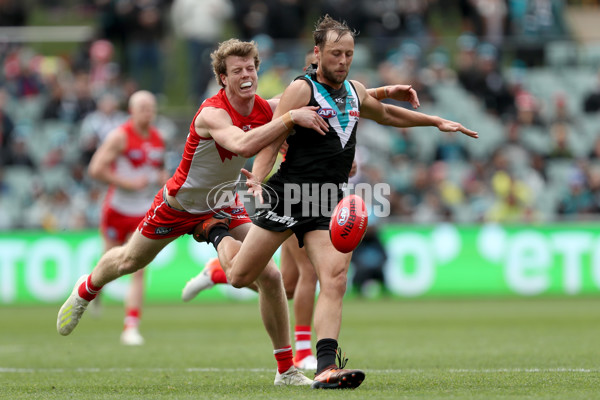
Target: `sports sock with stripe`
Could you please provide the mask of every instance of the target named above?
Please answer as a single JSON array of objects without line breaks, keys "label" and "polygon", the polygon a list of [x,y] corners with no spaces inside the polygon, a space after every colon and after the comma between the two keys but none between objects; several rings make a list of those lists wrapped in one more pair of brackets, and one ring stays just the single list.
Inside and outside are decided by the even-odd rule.
[{"label": "sports sock with stripe", "polygon": [[293,356],[292,345],[279,349],[274,350],[274,355],[277,362],[277,367],[280,374],[285,372],[289,370],[293,365]]},{"label": "sports sock with stripe", "polygon": [[136,308],[127,308],[126,310],[126,314],[124,320],[124,329],[135,328],[139,326],[140,319],[141,317],[141,313],[140,309]]},{"label": "sports sock with stripe", "polygon": [[299,361],[312,354],[311,345],[311,325],[306,326],[302,325],[295,325],[295,346],[296,354],[295,359]]},{"label": "sports sock with stripe", "polygon": [[86,280],[82,282],[78,289],[78,293],[80,297],[88,301],[90,301],[94,299],[102,288],[102,286],[97,287],[93,285],[91,280],[92,274],[89,274]]}]

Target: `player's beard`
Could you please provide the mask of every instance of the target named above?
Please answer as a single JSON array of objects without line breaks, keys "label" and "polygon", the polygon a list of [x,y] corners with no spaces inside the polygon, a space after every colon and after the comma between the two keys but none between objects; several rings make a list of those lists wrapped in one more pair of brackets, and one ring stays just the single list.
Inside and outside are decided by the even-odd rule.
[{"label": "player's beard", "polygon": [[340,84],[344,82],[348,75],[348,70],[343,76],[343,77],[339,75],[336,75],[334,71],[328,69],[322,66],[322,71],[323,77],[327,80],[336,84]]}]

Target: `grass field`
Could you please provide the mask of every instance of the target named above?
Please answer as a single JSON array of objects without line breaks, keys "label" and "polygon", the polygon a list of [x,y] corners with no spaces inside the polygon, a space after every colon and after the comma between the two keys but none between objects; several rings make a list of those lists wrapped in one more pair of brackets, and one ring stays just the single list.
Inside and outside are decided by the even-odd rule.
[{"label": "grass field", "polygon": [[466,300],[372,301],[349,300],[345,305],[344,322],[340,343],[349,358],[348,367],[365,369],[367,376],[362,386],[353,391],[316,391],[303,387],[274,387],[275,364],[270,344],[260,322],[256,303],[190,304],[146,307],[142,327],[147,344],[138,348],[122,347],[118,341],[123,313],[119,306],[107,306],[98,319],[87,313],[78,327],[69,337],[62,337],[55,332],[55,318],[59,307],[0,307],[0,399],[306,399],[310,398],[385,399],[594,399],[600,398],[600,303],[599,299]]}]

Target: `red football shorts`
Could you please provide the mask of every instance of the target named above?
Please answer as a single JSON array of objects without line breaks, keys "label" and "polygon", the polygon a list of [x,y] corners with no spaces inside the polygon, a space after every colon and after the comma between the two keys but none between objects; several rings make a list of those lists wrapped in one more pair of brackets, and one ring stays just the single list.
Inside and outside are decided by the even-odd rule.
[{"label": "red football shorts", "polygon": [[[173,208],[167,204],[163,197],[164,188],[157,193],[151,207],[137,228],[145,237],[152,239],[159,239],[177,237],[187,234],[191,234],[196,226],[203,221],[211,217],[216,213],[212,212],[201,214],[193,214]],[[251,222],[243,204],[236,194],[235,205],[221,209],[232,216],[230,227],[232,229],[243,224]]]},{"label": "red football shorts", "polygon": [[109,207],[105,207],[102,211],[100,225],[101,232],[104,238],[109,240],[116,241],[123,244],[135,230],[143,219],[143,215],[134,216],[130,216],[122,214]]}]

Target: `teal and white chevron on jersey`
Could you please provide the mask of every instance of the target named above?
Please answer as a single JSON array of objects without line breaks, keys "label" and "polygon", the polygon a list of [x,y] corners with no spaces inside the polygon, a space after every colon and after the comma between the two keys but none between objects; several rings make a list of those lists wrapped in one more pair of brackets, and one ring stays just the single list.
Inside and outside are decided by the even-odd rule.
[{"label": "teal and white chevron on jersey", "polygon": [[296,124],[294,128],[295,133],[287,137],[288,148],[285,159],[277,173],[272,177],[275,181],[301,183],[327,183],[342,184],[347,182],[355,152],[357,127],[360,114],[360,100],[354,87],[350,81],[345,81],[338,89],[318,82],[315,74],[308,74],[297,78],[306,82],[311,87],[311,96],[307,106],[318,106],[318,114],[327,121],[329,126],[327,134],[323,135],[311,129]]},{"label": "teal and white chevron on jersey", "polygon": [[358,121],[359,112],[356,99],[358,98],[354,89],[347,80],[343,82],[347,93],[346,97],[343,101],[341,109],[332,97],[330,92],[320,83],[310,79],[313,89],[314,98],[322,110],[334,110],[329,116],[321,115],[327,118],[331,127],[339,136],[342,147],[345,147],[351,135],[354,128]]}]

